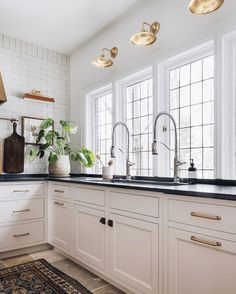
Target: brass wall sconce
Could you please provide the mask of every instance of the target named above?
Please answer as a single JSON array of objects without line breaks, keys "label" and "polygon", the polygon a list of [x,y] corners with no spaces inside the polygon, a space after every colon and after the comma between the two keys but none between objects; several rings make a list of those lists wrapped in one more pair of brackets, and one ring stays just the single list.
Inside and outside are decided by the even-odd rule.
[{"label": "brass wall sconce", "polygon": [[[150,45],[154,43],[157,39],[157,34],[160,29],[160,24],[159,22],[155,22],[151,24],[151,25],[146,22],[143,22],[142,25],[141,32],[140,32],[136,34],[131,37],[130,42],[134,45],[141,47],[149,46]],[[144,26],[146,25],[150,28],[149,31],[145,30]]]},{"label": "brass wall sconce", "polygon": [[192,0],[189,5],[189,9],[193,14],[202,15],[208,14],[213,12],[218,9],[223,5],[224,1],[225,0]]},{"label": "brass wall sconce", "polygon": [[93,60],[92,59],[92,64],[100,68],[104,68],[109,67],[113,65],[113,61],[110,59],[105,57],[105,51],[108,51],[110,54],[111,58],[113,58],[113,59],[117,56],[118,52],[118,48],[117,47],[113,47],[112,49],[103,48],[102,51],[101,55]]}]

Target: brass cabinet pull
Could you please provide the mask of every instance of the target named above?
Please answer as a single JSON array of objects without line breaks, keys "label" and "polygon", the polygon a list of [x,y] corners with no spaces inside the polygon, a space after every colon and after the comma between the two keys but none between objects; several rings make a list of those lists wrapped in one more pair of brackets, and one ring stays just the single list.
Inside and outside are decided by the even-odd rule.
[{"label": "brass cabinet pull", "polygon": [[29,231],[28,233],[16,235],[13,235],[14,239],[15,238],[26,236],[29,236],[30,235]]},{"label": "brass cabinet pull", "polygon": [[217,220],[217,221],[221,220],[221,217],[219,216],[213,216],[199,213],[195,212],[191,212],[191,216],[201,218],[213,220]]},{"label": "brass cabinet pull", "polygon": [[204,244],[216,247],[220,247],[221,246],[221,242],[217,241],[211,241],[200,239],[194,236],[191,236],[191,239],[192,241]]},{"label": "brass cabinet pull", "polygon": [[64,206],[64,204],[65,203],[56,201],[53,203],[60,206]]},{"label": "brass cabinet pull", "polygon": [[21,193],[25,192],[26,193],[30,191],[28,190],[13,190],[14,193]]},{"label": "brass cabinet pull", "polygon": [[59,193],[64,193],[64,191],[62,190],[54,190],[54,192]]},{"label": "brass cabinet pull", "polygon": [[18,213],[29,212],[31,210],[29,209],[25,209],[23,210],[14,210],[13,213]]}]

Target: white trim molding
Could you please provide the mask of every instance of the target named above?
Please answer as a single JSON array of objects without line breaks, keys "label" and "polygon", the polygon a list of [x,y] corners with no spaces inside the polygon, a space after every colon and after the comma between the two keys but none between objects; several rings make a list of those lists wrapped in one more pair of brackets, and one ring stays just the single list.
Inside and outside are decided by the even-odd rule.
[{"label": "white trim molding", "polygon": [[216,81],[215,85],[216,99],[216,110],[215,114],[217,118],[216,123],[217,123],[216,128],[219,134],[218,141],[218,148],[216,156],[216,178],[229,179],[235,179],[235,136],[236,138],[235,129],[235,117],[236,113],[235,108],[235,92],[236,86],[235,82],[236,62],[236,30],[232,30],[220,36],[217,41],[216,46],[216,54],[217,58],[216,69]]}]

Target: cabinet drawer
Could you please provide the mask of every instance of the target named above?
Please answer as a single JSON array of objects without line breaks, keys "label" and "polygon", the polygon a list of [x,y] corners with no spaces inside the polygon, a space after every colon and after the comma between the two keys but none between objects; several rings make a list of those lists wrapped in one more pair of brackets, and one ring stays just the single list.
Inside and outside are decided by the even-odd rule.
[{"label": "cabinet drawer", "polygon": [[31,199],[29,200],[24,200],[6,201],[0,202],[0,222],[20,221],[25,220],[35,219],[39,218],[43,218],[44,214],[43,212],[44,210],[44,200],[42,199]]},{"label": "cabinet drawer", "polygon": [[111,208],[125,211],[142,215],[154,217],[158,218],[159,216],[159,199],[155,197],[151,197],[137,194],[131,194],[125,193],[111,192]]},{"label": "cabinet drawer", "polygon": [[65,185],[50,185],[50,196],[54,196],[54,197],[56,196],[58,198],[69,199],[70,195],[70,187]]},{"label": "cabinet drawer", "polygon": [[100,206],[104,206],[105,204],[105,192],[101,190],[93,189],[79,188],[75,188],[72,190],[72,194],[75,201],[79,201],[82,202],[96,205]]},{"label": "cabinet drawer", "polygon": [[39,184],[41,183],[37,184],[32,184],[16,185],[18,184],[6,185],[0,186],[0,198],[7,198],[12,197],[16,198],[21,197],[25,197],[44,196],[44,184]]},{"label": "cabinet drawer", "polygon": [[27,246],[31,244],[29,243],[41,242],[44,240],[43,227],[43,222],[33,222],[35,223],[30,223],[10,226],[0,227],[0,249],[8,249],[8,247],[11,247],[16,248],[22,245],[26,245]]},{"label": "cabinet drawer", "polygon": [[173,200],[170,199],[168,202],[168,220],[194,226],[196,226],[226,232],[236,234],[236,229],[235,225],[236,221],[236,207],[234,207],[204,203],[193,202],[189,201]]}]

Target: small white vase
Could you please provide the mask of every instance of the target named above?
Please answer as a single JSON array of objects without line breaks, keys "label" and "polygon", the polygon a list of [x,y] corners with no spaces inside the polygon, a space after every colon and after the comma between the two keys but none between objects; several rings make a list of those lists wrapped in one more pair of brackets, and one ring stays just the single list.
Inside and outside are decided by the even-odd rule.
[{"label": "small white vase", "polygon": [[102,167],[102,178],[105,180],[112,179],[113,177],[113,167],[111,166],[104,166],[106,167]]},{"label": "small white vase", "polygon": [[50,175],[60,177],[68,177],[71,171],[71,169],[70,160],[68,155],[58,155],[58,158],[56,162],[54,163],[50,163],[48,168],[49,172]]}]

